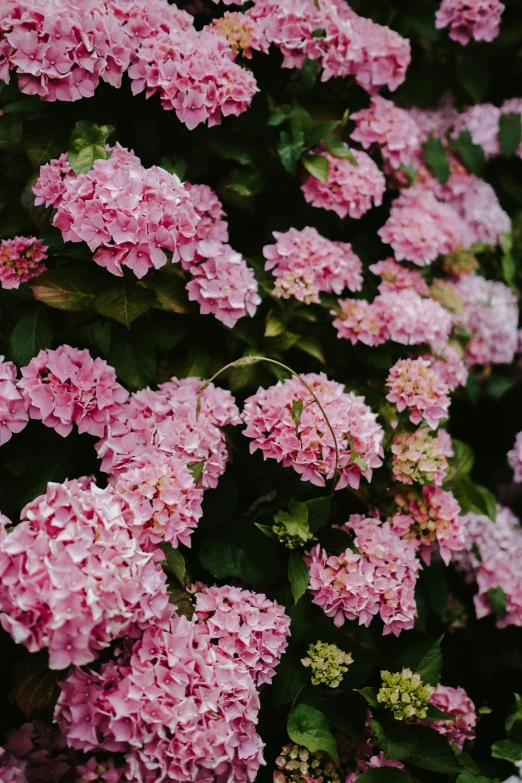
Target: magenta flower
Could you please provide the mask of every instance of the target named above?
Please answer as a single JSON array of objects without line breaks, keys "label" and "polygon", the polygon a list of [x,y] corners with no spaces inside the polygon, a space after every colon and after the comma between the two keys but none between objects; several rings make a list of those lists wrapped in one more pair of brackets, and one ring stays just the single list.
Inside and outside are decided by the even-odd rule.
[{"label": "magenta flower", "polygon": [[22,237],[18,236],[13,239],[4,240],[0,241],[0,284],[2,288],[7,289],[19,288],[20,283],[25,282],[43,273],[46,269],[44,262],[47,257],[46,252],[48,248],[42,241],[34,237]]},{"label": "magenta flower", "polygon": [[449,37],[463,45],[467,44],[472,37],[477,41],[485,41],[490,42],[498,36],[501,17],[505,6],[498,0],[460,0],[442,0],[439,8],[436,13],[436,29],[449,28]]},{"label": "magenta flower", "polygon": [[16,386],[17,378],[17,370],[15,366],[12,362],[5,362],[3,356],[0,356],[0,446],[11,440],[12,435],[21,432],[25,427],[29,421],[29,417],[22,396]]}]

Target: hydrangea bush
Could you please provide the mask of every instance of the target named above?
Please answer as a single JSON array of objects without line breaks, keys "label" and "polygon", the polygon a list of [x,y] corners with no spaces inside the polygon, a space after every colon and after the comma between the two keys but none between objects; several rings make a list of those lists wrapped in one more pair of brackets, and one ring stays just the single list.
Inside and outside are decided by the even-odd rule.
[{"label": "hydrangea bush", "polygon": [[519,0],[174,0],[0,0],[0,673],[0,783],[516,783],[522,763],[522,347],[519,317],[522,272],[522,6]]}]

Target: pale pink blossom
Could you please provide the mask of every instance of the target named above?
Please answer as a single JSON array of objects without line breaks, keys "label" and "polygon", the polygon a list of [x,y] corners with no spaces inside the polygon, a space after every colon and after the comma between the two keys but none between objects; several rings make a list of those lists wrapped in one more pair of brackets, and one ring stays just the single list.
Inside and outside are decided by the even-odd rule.
[{"label": "pale pink blossom", "polygon": [[5,289],[17,289],[19,285],[43,273],[46,269],[44,262],[47,257],[47,246],[40,240],[34,237],[23,237],[19,236],[14,238],[0,241],[0,286]]},{"label": "pale pink blossom", "polygon": [[261,762],[263,744],[256,732],[259,706],[259,699],[252,677],[240,661],[230,659],[215,645],[210,644],[197,625],[183,617],[173,616],[167,629],[151,626],[133,646],[127,645],[117,658],[102,665],[100,672],[75,668],[60,683],[61,693],[53,716],[72,747],[85,750],[105,750],[123,753],[126,763],[126,779],[141,783],[150,783],[152,777],[163,780],[198,781],[202,783],[253,782]]},{"label": "pale pink blossom", "polygon": [[332,325],[337,329],[339,338],[348,339],[354,346],[358,341],[370,346],[380,345],[385,342],[387,338],[386,323],[382,309],[365,300],[351,299],[339,300],[340,313],[332,309],[331,314],[336,316]]},{"label": "pale pink blossom", "polygon": [[4,361],[4,357],[0,355],[0,447],[11,439],[12,435],[20,432],[24,429],[28,422],[29,418],[22,395],[16,387],[17,377],[17,369],[13,363]]},{"label": "pale pink blossom", "polygon": [[427,429],[420,429],[412,433],[403,433],[395,436],[391,449],[393,457],[393,479],[408,485],[415,482],[421,484],[435,484],[440,486],[443,482],[448,464],[444,450],[444,442],[440,440],[442,431],[434,435]]},{"label": "pale pink blossom", "polygon": [[409,40],[401,36],[395,31],[384,25],[380,25],[365,17],[361,17],[351,12],[350,16],[355,33],[359,35],[360,45],[360,54],[355,70],[355,77],[358,84],[372,94],[386,86],[393,92],[406,79],[406,73],[411,61],[411,48]]},{"label": "pale pink blossom", "polygon": [[403,165],[408,165],[420,146],[419,130],[416,123],[405,110],[401,109],[392,102],[379,96],[374,96],[370,107],[359,111],[351,115],[351,119],[356,122],[356,128],[351,134],[351,138],[361,144],[364,149],[368,149],[374,144],[378,145],[384,160],[396,169]]},{"label": "pale pink blossom", "polygon": [[370,266],[370,271],[382,278],[379,287],[380,293],[410,289],[421,295],[427,296],[429,292],[428,286],[421,274],[418,270],[409,268],[403,264],[397,262],[394,258],[390,257]]},{"label": "pale pink blossom", "polygon": [[500,244],[502,239],[502,234],[511,231],[511,220],[506,212],[502,209],[495,192],[490,184],[471,174],[462,175],[458,176],[460,181],[458,189],[454,187],[456,176],[451,176],[444,191],[444,197],[448,206],[457,212],[466,227],[467,239],[463,244],[469,246],[475,243],[483,243],[494,247]]},{"label": "pale pink blossom", "polygon": [[385,180],[384,176],[372,159],[364,151],[352,150],[353,155],[357,163],[353,163],[347,159],[337,158],[320,148],[313,150],[313,154],[322,155],[329,163],[328,180],[325,184],[311,174],[306,175],[301,186],[302,191],[306,201],[316,207],[334,211],[341,219],[349,215],[353,218],[359,218],[373,206],[380,206],[385,190]]},{"label": "pale pink blossom", "polygon": [[516,483],[522,483],[522,432],[519,432],[516,437],[514,445],[507,455],[508,464],[514,472],[513,481]]},{"label": "pale pink blossom", "polygon": [[75,423],[80,433],[87,433],[100,437],[104,435],[106,427],[111,418],[119,414],[129,394],[116,380],[115,371],[101,358],[93,359],[87,349],[80,350],[65,344],[54,350],[42,350],[32,359],[27,367],[20,368],[22,377],[17,386],[27,408],[30,418],[42,421],[44,425],[53,428],[64,437],[70,434]]},{"label": "pale pink blossom", "polygon": [[[225,243],[229,241],[228,228],[228,224],[222,203],[212,189],[207,184],[193,184],[185,182],[184,187],[189,193],[194,208],[199,218],[200,218],[196,225],[196,240],[210,240]],[[183,268],[188,268],[184,265],[191,262],[186,262],[184,258],[180,258]]]},{"label": "pale pink blossom", "polygon": [[394,767],[401,770],[404,770],[404,764],[398,760],[385,758],[383,751],[374,754],[373,747],[365,756],[356,758],[355,760],[357,767],[356,771],[349,773],[344,783],[355,783],[362,774],[366,771],[383,767]]},{"label": "pale pink blossom", "polygon": [[388,523],[380,524],[378,520],[355,516],[342,528],[355,533],[355,551],[349,548],[342,554],[329,556],[318,544],[307,557],[309,561],[309,588],[313,596],[313,602],[322,608],[327,616],[333,618],[334,624],[339,627],[347,620],[358,620],[359,624],[368,626],[375,615],[379,614],[384,624],[383,635],[392,633],[397,636],[404,630],[412,629],[416,613],[416,605],[414,591],[420,565],[415,553],[415,547],[395,533]]},{"label": "pale pink blossom", "polygon": [[227,11],[222,17],[213,20],[212,24],[213,28],[227,40],[228,44],[236,56],[239,54],[247,58],[252,58],[252,50],[267,53],[269,45],[263,30],[263,25],[251,15],[240,12],[231,12]]},{"label": "pale pink blossom", "polygon": [[425,355],[423,358],[428,361],[433,369],[448,387],[451,392],[461,386],[465,386],[468,378],[468,370],[463,358],[463,350],[452,344],[448,344],[435,352],[435,355]]},{"label": "pale pink blossom", "polygon": [[467,44],[471,38],[477,41],[483,41],[490,42],[498,36],[501,17],[505,6],[498,0],[448,0],[442,0],[439,8],[436,13],[435,22],[437,30],[448,27],[450,38],[463,45]]},{"label": "pale pink blossom", "polygon": [[396,405],[398,412],[408,411],[410,421],[414,424],[419,424],[424,420],[431,429],[436,429],[442,419],[447,418],[450,403],[449,390],[436,371],[430,368],[430,363],[422,358],[399,360],[390,370],[386,383],[390,391],[385,398]]},{"label": "pale pink blossom", "polygon": [[16,642],[23,644],[32,652],[45,648],[49,648],[49,665],[51,669],[65,669],[72,663],[80,665],[93,661],[99,651],[121,636],[135,636],[152,622],[164,627],[171,613],[164,574],[148,555],[140,550],[126,523],[122,499],[111,488],[99,489],[86,478],[61,484],[48,483],[46,495],[38,497],[22,510],[22,522],[0,541],[0,623]]},{"label": "pale pink blossom", "polygon": [[[264,458],[275,459],[285,467],[293,467],[303,480],[323,487],[326,479],[333,478],[335,467],[335,442],[324,417],[309,391],[298,378],[294,377],[267,389],[261,388],[246,400],[242,417],[246,427],[243,434],[254,440],[250,445],[251,454],[260,448]],[[347,486],[358,488],[361,476],[371,482],[373,468],[381,467],[383,454],[382,443],[383,432],[374,414],[361,397],[345,392],[342,384],[329,380],[324,373],[309,373],[302,376],[320,401],[336,436],[339,453],[337,490]],[[295,420],[296,404],[301,410],[299,422]]]},{"label": "pale pink blossom", "polygon": [[466,740],[474,740],[477,717],[475,706],[463,688],[459,687],[455,688],[438,683],[433,694],[428,699],[429,703],[450,716],[452,720],[424,721],[416,721],[419,723],[431,727],[444,736],[451,745],[456,745],[462,750]]},{"label": "pale pink blossom", "polygon": [[40,167],[38,179],[32,189],[35,196],[34,202],[36,206],[43,204],[57,208],[61,202],[66,190],[68,181],[77,178],[68,161],[68,157],[67,153],[62,153],[59,157],[48,162]]},{"label": "pale pink blossom", "polygon": [[207,587],[196,593],[195,614],[202,637],[217,645],[225,655],[235,661],[241,661],[258,685],[271,682],[280,659],[287,646],[287,637],[289,633],[290,619],[285,613],[283,607],[262,594],[226,585],[222,587]]},{"label": "pale pink blossom", "polygon": [[350,244],[328,240],[312,227],[307,227],[302,230],[292,228],[286,232],[273,232],[277,243],[263,247],[263,254],[266,260],[265,269],[272,271],[276,279],[273,295],[287,299],[292,296],[306,304],[320,302],[320,292],[341,294],[346,287],[354,293],[362,288],[362,263],[353,251]]},{"label": "pale pink blossom", "polygon": [[[460,114],[456,120],[453,127],[452,136],[458,138],[462,131],[469,131],[473,143],[481,146],[487,158],[500,155],[501,150],[498,139],[499,121],[501,113],[500,109],[492,104],[477,104],[469,107]],[[473,5],[476,0],[471,0],[469,5]],[[494,3],[498,0],[492,0]]]}]

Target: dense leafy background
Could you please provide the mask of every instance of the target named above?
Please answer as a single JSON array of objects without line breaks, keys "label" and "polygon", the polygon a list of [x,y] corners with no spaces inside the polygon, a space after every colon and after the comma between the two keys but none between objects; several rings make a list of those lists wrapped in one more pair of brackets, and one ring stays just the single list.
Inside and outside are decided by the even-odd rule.
[{"label": "dense leafy background", "polygon": [[[346,114],[367,105],[367,93],[349,80],[317,81],[314,63],[307,62],[301,71],[282,70],[278,51],[266,56],[255,54],[250,64],[261,89],[248,112],[215,128],[189,131],[154,98],[132,97],[127,81],[119,91],[101,84],[95,98],[71,104],[50,104],[19,94],[15,84],[0,88],[0,238],[26,233],[40,236],[51,246],[50,270],[33,293],[27,285],[0,294],[0,353],[23,365],[41,348],[67,343],[89,349],[115,366],[120,381],[132,390],[167,380],[171,375],[208,377],[223,365],[245,355],[259,354],[280,360],[300,371],[321,371],[361,393],[376,411],[382,404],[386,371],[402,354],[400,345],[377,350],[337,340],[331,324],[330,301],[307,307],[270,298],[270,278],[263,270],[261,247],[271,241],[271,231],[312,225],[330,239],[349,241],[367,266],[388,254],[375,233],[386,219],[391,193],[382,206],[356,221],[306,206],[300,190],[299,166],[293,175],[281,163],[291,152],[291,133],[302,130],[310,143],[321,133],[320,123],[344,121],[341,132],[346,138],[351,124]],[[504,721],[513,701],[513,692],[522,687],[522,637],[519,629],[495,630],[494,619],[474,620],[471,587],[439,562],[423,572],[418,588],[419,615],[415,630],[396,638],[382,637],[378,618],[367,630],[349,622],[338,631],[306,595],[294,604],[287,575],[288,552],[263,534],[254,524],[272,524],[274,513],[286,509],[291,498],[303,501],[324,496],[321,512],[329,512],[329,523],[341,523],[386,491],[390,469],[381,469],[368,489],[338,491],[328,507],[328,494],[301,482],[293,472],[248,454],[248,443],[237,431],[228,433],[234,458],[216,490],[206,492],[203,517],[185,558],[192,579],[253,585],[285,604],[292,618],[292,639],[272,688],[263,691],[260,732],[267,745],[267,766],[258,780],[271,778],[273,759],[287,739],[286,720],[293,701],[319,706],[333,727],[354,738],[361,734],[365,716],[363,698],[352,689],[378,685],[380,668],[394,668],[404,650],[417,642],[443,636],[442,682],[465,687],[481,713],[473,757],[459,781],[469,783],[477,774],[504,779],[512,769],[506,761],[491,761],[491,744],[506,737]],[[82,246],[62,244],[59,232],[50,226],[50,210],[33,206],[30,188],[42,163],[66,150],[75,124],[82,120],[115,127],[111,138],[134,150],[146,165],[158,164],[193,182],[205,182],[217,191],[228,214],[232,244],[255,269],[264,299],[254,319],[242,319],[232,331],[209,316],[200,316],[184,293],[184,281],[175,270],[151,274],[139,285],[131,273],[119,281],[94,264]],[[352,2],[353,9],[395,29],[412,41],[413,59],[406,81],[394,98],[404,106],[431,106],[450,90],[459,108],[474,102],[495,102],[522,94],[522,1],[508,0],[500,35],[492,44],[457,45],[433,27],[436,4],[430,0]],[[494,371],[472,375],[466,388],[454,394],[449,432],[473,448],[472,478],[522,513],[522,495],[511,486],[505,455],[522,425],[521,372],[513,367],[496,367]],[[0,450],[0,509],[12,517],[51,480],[57,481],[92,473],[102,482],[91,436],[74,434],[65,439],[34,421]],[[31,656],[0,633],[0,730],[17,727],[27,715],[50,714],[56,677],[46,670],[45,655]],[[515,286],[521,282],[522,236],[522,160],[502,157],[483,165],[481,175],[494,186],[501,203],[514,220],[514,247],[508,262],[501,252],[482,254],[480,261],[488,276]],[[340,689],[326,695],[308,685],[306,671],[298,663],[310,641],[335,641],[355,659]],[[387,738],[401,746],[411,768],[423,782],[448,779],[460,771],[453,754],[419,729],[418,745],[427,758],[404,751],[403,736]],[[221,380],[241,400],[258,388],[286,375],[274,365],[252,364],[230,370]],[[447,634],[447,604],[450,594],[464,602],[468,615],[467,627]],[[319,535],[334,550],[344,544],[328,526]],[[284,105],[294,106],[290,119],[274,125],[274,112]],[[205,23],[220,10],[208,1],[197,23]],[[363,295],[372,297],[376,289],[367,274]],[[456,461],[459,482],[463,469]]]}]

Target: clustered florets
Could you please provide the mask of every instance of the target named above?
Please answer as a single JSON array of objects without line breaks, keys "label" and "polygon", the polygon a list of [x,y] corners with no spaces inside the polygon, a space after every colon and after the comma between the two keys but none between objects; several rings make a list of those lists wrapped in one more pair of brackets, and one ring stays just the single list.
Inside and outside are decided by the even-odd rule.
[{"label": "clustered florets", "polygon": [[328,644],[320,641],[310,645],[307,652],[307,657],[301,659],[301,663],[306,667],[310,667],[312,675],[311,679],[312,685],[319,685],[323,684],[335,689],[341,682],[346,671],[353,660],[350,654],[343,651],[333,644]]},{"label": "clustered florets", "polygon": [[305,748],[296,744],[283,747],[280,754],[275,761],[279,771],[275,771],[273,775],[273,783],[310,783],[314,781],[321,783],[340,783],[341,778],[334,762],[322,751],[310,752]]},{"label": "clustered florets", "polygon": [[422,485],[433,483],[440,486],[445,476],[445,472],[448,465],[440,435],[432,435],[428,429],[420,429],[412,433],[403,433],[396,436],[391,447],[393,458],[393,475],[394,479],[405,484],[416,482]]},{"label": "clustered florets", "polygon": [[406,668],[400,672],[394,673],[387,671],[381,671],[382,685],[377,695],[377,701],[392,712],[395,719],[400,720],[409,719],[415,717],[422,719],[426,719],[430,697],[434,691],[433,685],[423,685],[420,675],[413,673],[410,669]]},{"label": "clustered florets", "polygon": [[43,273],[46,269],[44,262],[47,257],[47,246],[40,240],[34,237],[26,237],[18,236],[13,239],[1,240],[0,245],[0,284],[2,288],[7,289],[18,288],[20,284],[29,280]]}]

